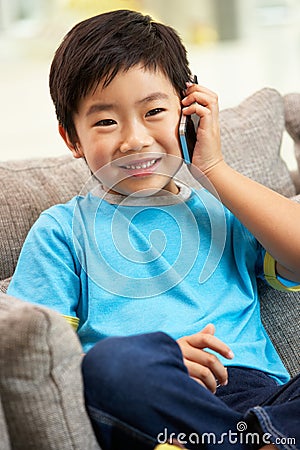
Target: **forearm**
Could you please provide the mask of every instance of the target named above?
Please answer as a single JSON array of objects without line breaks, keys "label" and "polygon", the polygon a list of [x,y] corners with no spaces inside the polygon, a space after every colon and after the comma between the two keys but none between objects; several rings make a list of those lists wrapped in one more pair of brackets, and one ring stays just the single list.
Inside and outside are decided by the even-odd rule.
[{"label": "forearm", "polygon": [[277,262],[277,269],[279,274],[294,281],[300,282],[300,232],[299,228],[300,220],[300,205],[290,200],[237,172],[226,164],[223,160],[206,172],[207,180],[202,176],[200,180],[202,184],[214,194],[219,197],[221,201],[246,227],[253,234],[266,250]]}]

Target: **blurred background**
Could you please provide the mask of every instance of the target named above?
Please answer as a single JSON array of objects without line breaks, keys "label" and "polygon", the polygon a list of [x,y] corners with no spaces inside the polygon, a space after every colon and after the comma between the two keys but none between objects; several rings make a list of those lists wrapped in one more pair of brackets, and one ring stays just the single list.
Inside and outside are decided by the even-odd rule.
[{"label": "blurred background", "polygon": [[[92,15],[113,9],[134,9],[150,14],[156,19],[176,28],[188,49],[191,68],[200,82],[218,93],[221,109],[234,106],[258,89],[267,86],[275,88],[282,94],[295,91],[300,92],[300,0],[0,0],[0,96],[1,100],[0,119],[1,135],[0,160],[15,159],[66,154],[68,151],[58,134],[55,114],[48,90],[48,74],[53,54],[67,31],[77,22]],[[290,167],[294,166],[290,140],[285,134],[283,144],[283,155]]]}]

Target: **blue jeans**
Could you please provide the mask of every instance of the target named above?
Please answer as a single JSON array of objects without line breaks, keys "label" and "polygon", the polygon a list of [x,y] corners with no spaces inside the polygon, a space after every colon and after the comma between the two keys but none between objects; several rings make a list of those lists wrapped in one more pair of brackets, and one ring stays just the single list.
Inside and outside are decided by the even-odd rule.
[{"label": "blue jeans", "polygon": [[186,448],[195,449],[255,449],[272,442],[280,449],[300,449],[300,380],[299,376],[283,386],[278,386],[275,380],[264,373],[256,370],[234,367],[228,368],[229,382],[227,386],[219,387],[215,395],[188,376],[178,344],[163,332],[124,337],[107,338],[95,345],[84,357],[82,365],[86,405],[96,436],[103,450],[142,450],[153,449],[157,443],[178,442]]}]

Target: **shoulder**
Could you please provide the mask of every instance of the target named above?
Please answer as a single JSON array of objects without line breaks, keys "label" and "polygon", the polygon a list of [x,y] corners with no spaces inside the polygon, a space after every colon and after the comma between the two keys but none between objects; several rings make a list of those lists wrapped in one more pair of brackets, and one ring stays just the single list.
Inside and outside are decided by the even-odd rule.
[{"label": "shoulder", "polygon": [[80,197],[76,196],[69,201],[63,204],[56,204],[43,211],[31,228],[26,239],[27,243],[31,241],[36,242],[40,240],[48,241],[52,241],[53,238],[61,240],[67,240],[67,237],[71,234],[74,215],[78,201],[80,201]]},{"label": "shoulder", "polygon": [[65,203],[59,204],[54,205],[47,209],[42,212],[35,225],[40,226],[44,225],[45,226],[49,225],[58,227],[63,228],[67,226],[72,226],[74,219],[79,214],[88,216],[94,210],[98,208],[98,201],[95,197],[87,195],[88,196],[76,196],[72,198],[72,199]]},{"label": "shoulder", "polygon": [[60,204],[56,204],[43,211],[40,216],[44,221],[52,221],[59,220],[63,219],[64,221],[68,221],[68,219],[72,218],[74,214],[74,211],[78,202],[80,202],[82,197],[78,196],[76,196],[72,198],[72,199],[65,203]]},{"label": "shoulder", "polygon": [[257,240],[253,235],[233,213],[225,206],[222,203],[218,198],[205,189],[200,189],[202,190],[192,191],[191,200],[194,204],[194,209],[200,208],[209,218],[211,229],[218,230],[221,226],[223,231],[226,235],[226,240],[231,242],[239,247],[250,247],[256,251],[260,248]]},{"label": "shoulder", "polygon": [[192,211],[196,214],[203,214],[207,216],[212,226],[222,223],[228,228],[229,226],[231,227],[234,221],[234,217],[230,211],[226,208],[218,198],[210,193],[210,192],[203,188],[199,190],[193,190],[189,199],[188,204]]}]

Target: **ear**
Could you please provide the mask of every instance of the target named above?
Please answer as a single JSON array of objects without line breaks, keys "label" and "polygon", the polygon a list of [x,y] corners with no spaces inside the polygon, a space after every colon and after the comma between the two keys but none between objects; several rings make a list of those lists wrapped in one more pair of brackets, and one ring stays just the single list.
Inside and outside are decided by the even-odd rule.
[{"label": "ear", "polygon": [[83,152],[79,143],[75,143],[75,144],[71,141],[67,132],[63,126],[59,124],[58,129],[60,134],[67,146],[71,151],[74,157],[76,158],[80,158],[84,156]]}]

